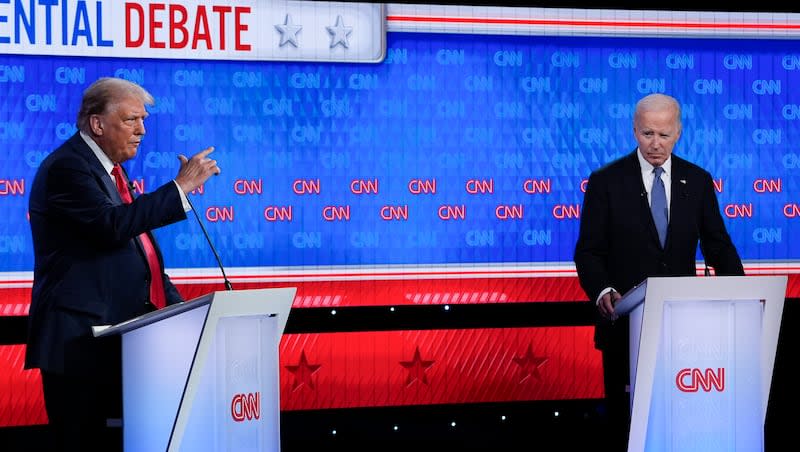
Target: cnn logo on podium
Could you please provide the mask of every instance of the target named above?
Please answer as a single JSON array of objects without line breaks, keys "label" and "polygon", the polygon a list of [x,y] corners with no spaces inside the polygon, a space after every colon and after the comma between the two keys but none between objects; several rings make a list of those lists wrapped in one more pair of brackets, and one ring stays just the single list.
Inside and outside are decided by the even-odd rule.
[{"label": "cnn logo on podium", "polygon": [[231,403],[231,415],[233,420],[237,422],[242,422],[246,420],[258,420],[260,417],[260,392],[255,393],[237,394],[233,396]]},{"label": "cnn logo on podium", "polygon": [[697,392],[701,388],[706,392],[710,392],[713,388],[718,392],[724,392],[725,388],[725,368],[717,368],[715,373],[714,369],[708,368],[704,370],[697,368],[686,368],[679,370],[676,376],[676,385],[679,390],[683,392]]}]

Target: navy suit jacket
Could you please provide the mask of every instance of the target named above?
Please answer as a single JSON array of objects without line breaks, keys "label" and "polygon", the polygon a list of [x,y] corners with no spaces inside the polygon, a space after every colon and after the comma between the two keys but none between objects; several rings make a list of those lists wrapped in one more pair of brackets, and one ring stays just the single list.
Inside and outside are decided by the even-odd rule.
[{"label": "navy suit jacket", "polygon": [[[575,250],[574,258],[580,282],[590,301],[594,303],[602,289],[610,287],[624,293],[650,276],[691,276],[696,274],[696,254],[699,240],[707,264],[714,268],[716,275],[744,275],[741,260],[723,222],[711,175],[700,167],[672,154],[671,194],[669,224],[665,244],[662,249],[651,213],[636,151],[591,173],[583,203],[579,236]],[[595,337],[599,349],[603,347],[605,334],[603,330],[612,326],[611,322],[599,322]]]},{"label": "navy suit jacket", "polygon": [[[148,304],[149,296],[150,273],[137,235],[186,218],[177,185],[171,181],[150,193],[139,196],[132,204],[124,205],[117,191],[114,181],[82,138],[78,132],[42,161],[31,188],[29,209],[35,259],[33,288],[28,324],[28,337],[25,366],[68,375],[81,375],[95,372],[101,367],[107,365],[109,349],[91,335],[91,327],[95,325],[115,324],[143,314],[152,309]],[[163,270],[160,251],[153,239],[159,258],[168,304],[180,302],[182,298]]]}]

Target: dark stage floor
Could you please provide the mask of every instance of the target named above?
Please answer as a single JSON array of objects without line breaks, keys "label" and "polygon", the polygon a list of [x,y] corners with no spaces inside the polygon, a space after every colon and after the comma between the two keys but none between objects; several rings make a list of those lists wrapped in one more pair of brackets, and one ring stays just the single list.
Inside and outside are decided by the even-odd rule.
[{"label": "dark stage floor", "polygon": [[[373,451],[401,450],[411,452],[437,449],[444,451],[478,450],[493,451],[564,451],[607,450],[603,446],[603,433],[599,426],[603,422],[602,403],[598,400],[567,401],[382,408],[288,412],[282,414],[282,452],[328,450]],[[29,427],[0,429],[0,450],[7,452],[51,451],[46,426]],[[784,451],[791,442],[790,418],[772,409],[765,434],[766,452]],[[121,440],[121,429],[112,429],[109,434]]]}]

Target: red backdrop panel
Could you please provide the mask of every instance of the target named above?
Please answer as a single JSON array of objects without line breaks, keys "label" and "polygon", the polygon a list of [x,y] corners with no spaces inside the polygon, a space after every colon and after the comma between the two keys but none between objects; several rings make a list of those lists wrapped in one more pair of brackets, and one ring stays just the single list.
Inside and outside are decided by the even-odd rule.
[{"label": "red backdrop panel", "polygon": [[7,426],[16,426],[42,424],[47,423],[47,418],[41,388],[41,378],[38,370],[23,370],[25,345],[8,345],[0,347],[0,427]]},{"label": "red backdrop panel", "polygon": [[281,374],[281,408],[287,410],[413,405],[599,398],[603,396],[601,359],[593,344],[591,327],[539,327],[535,328],[512,328],[304,334],[284,334],[280,352]]}]

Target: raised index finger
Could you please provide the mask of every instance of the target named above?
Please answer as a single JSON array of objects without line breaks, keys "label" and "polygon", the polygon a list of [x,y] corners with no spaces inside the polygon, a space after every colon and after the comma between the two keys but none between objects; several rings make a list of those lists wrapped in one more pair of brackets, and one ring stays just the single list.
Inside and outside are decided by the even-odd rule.
[{"label": "raised index finger", "polygon": [[204,158],[214,150],[214,148],[215,147],[211,146],[199,152],[195,155],[200,158]]}]

